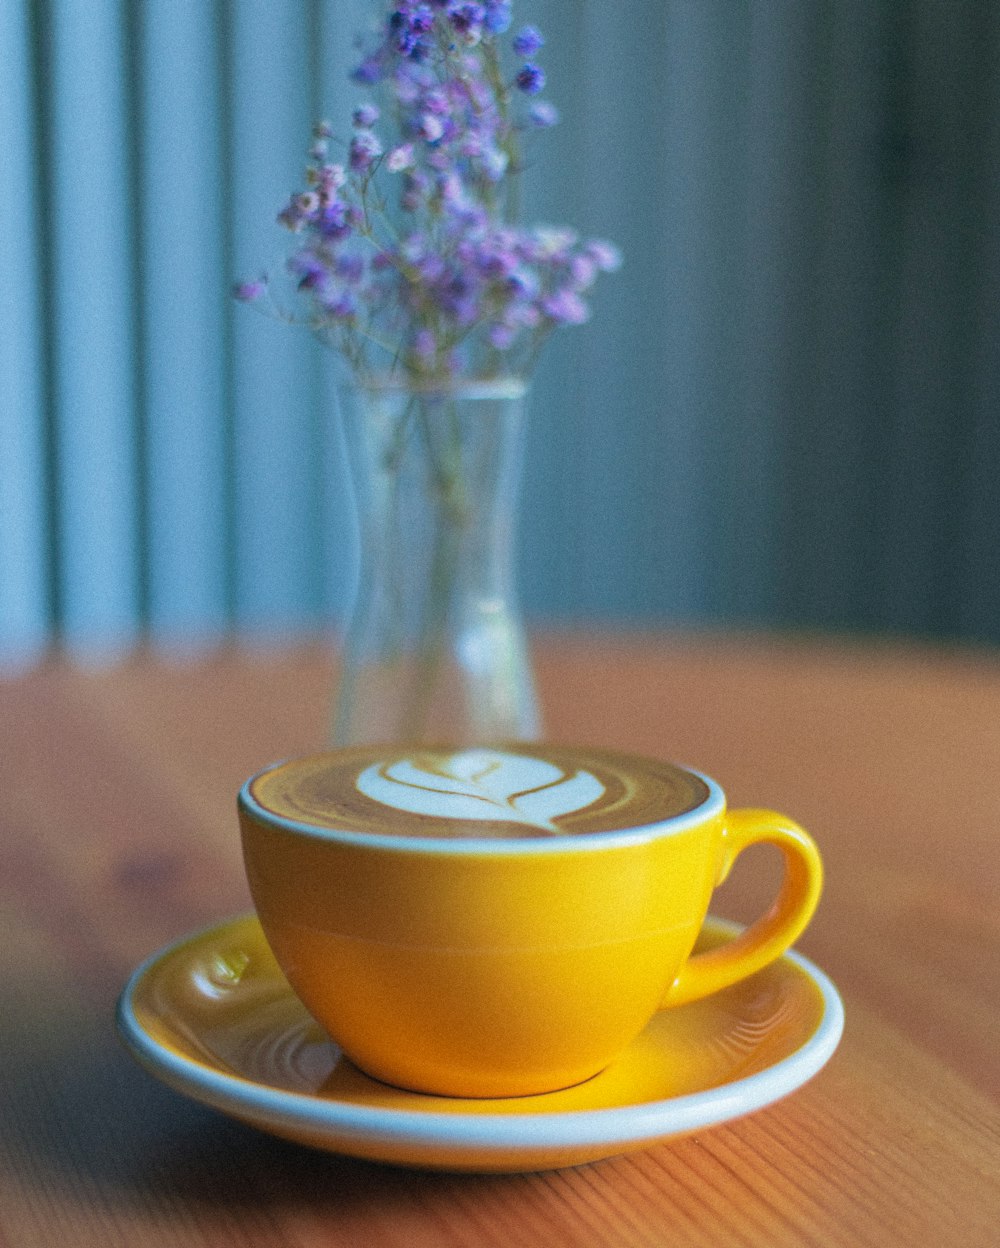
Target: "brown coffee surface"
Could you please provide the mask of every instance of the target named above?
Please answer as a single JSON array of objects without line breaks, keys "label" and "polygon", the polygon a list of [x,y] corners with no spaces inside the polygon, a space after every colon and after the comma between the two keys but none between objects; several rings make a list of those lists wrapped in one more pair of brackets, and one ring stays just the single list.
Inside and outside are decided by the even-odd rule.
[{"label": "brown coffee surface", "polygon": [[290,820],[338,830],[404,836],[466,839],[487,837],[512,839],[596,833],[654,824],[696,809],[708,800],[709,788],[701,778],[669,762],[592,748],[520,743],[480,749],[454,749],[369,745],[319,753],[277,765],[254,778],[248,788],[253,801],[264,810]]}]

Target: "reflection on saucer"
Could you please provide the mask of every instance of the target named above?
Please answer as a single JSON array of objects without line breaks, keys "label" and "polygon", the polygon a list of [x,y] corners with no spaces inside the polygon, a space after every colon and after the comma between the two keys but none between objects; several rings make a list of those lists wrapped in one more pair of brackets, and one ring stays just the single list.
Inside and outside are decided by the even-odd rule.
[{"label": "reflection on saucer", "polygon": [[[810,963],[792,952],[758,974],[711,997],[660,1013],[615,1064],[581,1085],[543,1095],[508,1099],[468,1100],[413,1093],[370,1078],[344,1058],[296,999],[274,960],[255,917],[247,916],[193,935],[149,959],[133,975],[119,1000],[118,1027],[129,1049],[148,1070],[178,1090],[263,1129],[319,1148],[402,1164],[476,1170],[527,1170],[592,1161],[729,1120],[768,1104],[796,1089],[826,1063],[840,1039],[843,1007],[832,983]],[[733,936],[732,926],[710,918],[698,947],[707,948]]]}]

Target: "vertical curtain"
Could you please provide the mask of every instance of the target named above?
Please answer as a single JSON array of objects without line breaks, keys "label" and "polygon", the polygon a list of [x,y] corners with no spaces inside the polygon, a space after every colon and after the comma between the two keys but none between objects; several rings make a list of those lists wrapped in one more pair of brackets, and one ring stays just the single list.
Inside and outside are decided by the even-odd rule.
[{"label": "vertical curtain", "polygon": [[41,238],[35,178],[38,130],[33,104],[32,35],[25,4],[0,4],[0,65],[5,66],[5,81],[0,93],[0,250],[0,556],[0,667],[32,661],[46,647],[51,621],[47,552],[48,547],[45,393],[41,316],[42,298],[39,265]]},{"label": "vertical curtain", "polygon": [[[523,493],[521,580],[528,612],[537,619],[741,624],[919,633],[1000,641],[998,361],[1000,282],[1000,10],[973,0],[696,0],[515,0],[518,21],[536,21],[549,39],[542,55],[563,123],[539,142],[525,202],[529,215],[618,240],[627,264],[600,289],[591,324],[556,338],[537,375]],[[313,119],[345,117],[354,99],[352,38],[383,7],[375,0],[4,0],[0,7],[0,666],[32,662],[56,640],[81,656],[117,655],[147,636],[163,647],[203,646],[233,632],[262,641],[339,626],[352,591],[354,539],[329,360],[314,342],[229,300],[232,279],[281,263],[283,240],[274,213],[299,179]]]},{"label": "vertical curtain", "polygon": [[233,555],[230,470],[233,410],[229,391],[230,323],[223,295],[229,255],[227,184],[231,179],[226,128],[226,80],[222,71],[226,32],[214,6],[180,0],[142,0],[130,32],[135,204],[138,235],[135,262],[137,291],[136,314],[140,346],[135,362],[139,388],[135,411],[143,528],[138,576],[142,621],[154,638],[166,645],[197,645],[225,634],[231,613]]}]

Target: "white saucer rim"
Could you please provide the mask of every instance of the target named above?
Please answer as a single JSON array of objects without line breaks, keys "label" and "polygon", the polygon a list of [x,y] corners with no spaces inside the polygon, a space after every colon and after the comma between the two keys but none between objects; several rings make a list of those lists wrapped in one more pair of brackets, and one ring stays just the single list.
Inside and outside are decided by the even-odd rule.
[{"label": "white saucer rim", "polygon": [[[709,1089],[659,1101],[592,1109],[493,1114],[479,1108],[473,1114],[366,1106],[270,1087],[234,1074],[226,1074],[161,1046],[140,1024],[133,1009],[134,990],[152,967],[180,947],[251,917],[244,914],[193,931],[153,953],[132,972],[119,997],[116,1013],[118,1031],[127,1048],[143,1067],[178,1091],[230,1115],[292,1133],[308,1130],[334,1144],[463,1151],[503,1153],[642,1144],[722,1124],[771,1105],[805,1084],[826,1065],[839,1044],[844,1028],[844,1006],[834,983],[812,960],[792,949],[781,956],[799,968],[820,992],[823,1007],[817,1028],[799,1048],[763,1071]],[[743,930],[738,924],[709,915],[713,927],[736,934]]]}]

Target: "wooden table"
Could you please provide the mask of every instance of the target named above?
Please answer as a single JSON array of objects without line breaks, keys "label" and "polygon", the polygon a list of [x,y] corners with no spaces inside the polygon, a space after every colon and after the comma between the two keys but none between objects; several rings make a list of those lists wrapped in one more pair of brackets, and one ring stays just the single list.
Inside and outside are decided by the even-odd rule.
[{"label": "wooden table", "polygon": [[[90,674],[57,661],[0,687],[0,1243],[6,1248],[145,1246],[502,1245],[906,1246],[978,1248],[1000,1244],[1000,1049],[997,1042],[1000,953],[1000,656],[860,644],[663,636],[631,639],[553,638],[539,646],[538,667],[551,737],[664,754],[711,771],[739,804],[774,804],[803,821],[823,847],[830,877],[819,915],[799,946],[833,977],[844,995],[848,1025],[839,1052],[814,1080],[785,1101],[730,1126],[576,1170],[507,1177],[410,1173],[315,1152],[259,1134],[171,1092],[133,1065],[113,1034],[113,1003],[128,972],[145,955],[188,930],[248,907],[234,818],[234,792],[246,775],[269,760],[322,745],[332,672],[323,647],[250,655],[229,651],[198,662],[166,664],[145,656]],[[772,888],[770,852],[740,865],[712,906],[716,912],[749,919]]]}]

